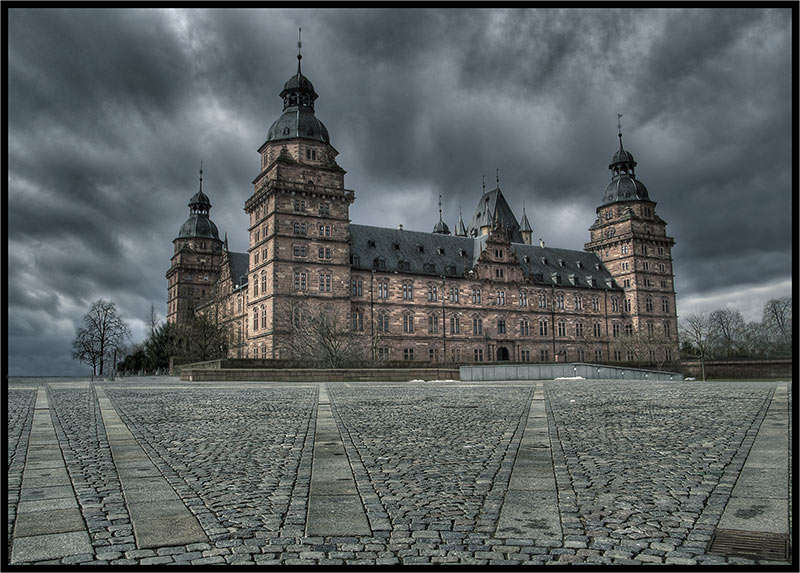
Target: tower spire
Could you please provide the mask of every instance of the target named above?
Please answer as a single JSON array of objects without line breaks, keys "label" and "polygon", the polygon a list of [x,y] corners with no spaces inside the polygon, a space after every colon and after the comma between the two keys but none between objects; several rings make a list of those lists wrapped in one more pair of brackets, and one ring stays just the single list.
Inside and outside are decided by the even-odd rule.
[{"label": "tower spire", "polygon": [[622,141],[621,124],[620,120],[623,115],[624,114],[617,113],[618,119],[618,136],[620,144],[620,149],[622,152],[623,148]]},{"label": "tower spire", "polygon": [[301,28],[298,28],[298,44],[297,42],[298,49],[298,53],[297,57],[298,63],[298,68],[297,72],[298,76],[301,75],[301,61],[302,57],[301,50],[302,45],[301,36]]}]

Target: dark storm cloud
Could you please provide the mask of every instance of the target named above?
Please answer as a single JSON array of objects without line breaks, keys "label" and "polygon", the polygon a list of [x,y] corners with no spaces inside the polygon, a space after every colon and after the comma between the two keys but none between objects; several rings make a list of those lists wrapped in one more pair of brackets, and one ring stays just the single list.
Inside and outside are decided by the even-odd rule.
[{"label": "dark storm cloud", "polygon": [[481,191],[481,174],[492,189],[498,167],[502,190],[519,218],[523,200],[535,234],[554,246],[581,249],[610,175],[607,166],[617,146],[616,113],[623,113],[624,144],[639,161],[637,169],[676,241],[674,254],[679,313],[700,308],[710,300],[731,301],[730,289],[764,287],[749,303],[760,308],[766,297],[789,284],[791,269],[791,18],[788,10],[317,10],[15,10],[9,11],[8,63],[9,257],[9,368],[12,373],[75,373],[77,366],[69,358],[69,343],[90,301],[102,297],[114,300],[140,341],[151,303],[164,314],[167,269],[175,235],[188,214],[186,203],[199,186],[197,167],[204,160],[204,189],[213,201],[212,218],[235,252],[247,250],[245,203],[258,168],[257,150],[282,106],[278,93],[296,69],[297,26],[303,26],[303,70],[318,91],[317,115],[327,126],[357,200],[351,209],[353,222],[430,230],[437,219],[436,199],[442,193],[445,221],[453,228],[460,208],[468,221]]}]

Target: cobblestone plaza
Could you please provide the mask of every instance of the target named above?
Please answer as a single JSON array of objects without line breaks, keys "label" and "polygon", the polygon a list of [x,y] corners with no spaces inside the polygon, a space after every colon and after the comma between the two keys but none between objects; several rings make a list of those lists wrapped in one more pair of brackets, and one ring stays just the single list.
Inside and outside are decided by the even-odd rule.
[{"label": "cobblestone plaza", "polygon": [[714,549],[712,537],[723,530],[784,537],[791,534],[791,382],[637,382],[573,380],[482,382],[186,383],[170,376],[98,382],[71,379],[11,378],[7,391],[7,564],[281,564],[312,565],[593,563],[598,564],[787,564],[788,558],[766,553],[748,557]]}]

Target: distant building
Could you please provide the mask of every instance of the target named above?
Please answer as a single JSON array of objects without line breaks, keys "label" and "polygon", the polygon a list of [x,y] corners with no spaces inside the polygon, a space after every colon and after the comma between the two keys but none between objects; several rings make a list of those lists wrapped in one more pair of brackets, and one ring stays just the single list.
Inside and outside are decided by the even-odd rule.
[{"label": "distant building", "polygon": [[677,322],[671,253],[673,243],[644,185],[635,176],[633,156],[623,148],[622,139],[609,167],[612,173],[583,252],[532,244],[532,229],[525,212],[519,223],[498,185],[481,196],[468,226],[460,216],[453,235],[441,216],[431,233],[349,223],[349,208],[356,194],[344,186],[345,171],[336,163],[337,152],[313,108],[318,93],[301,71],[298,55],[298,71],[282,87],[283,112],[270,128],[265,142],[259,149],[261,160],[252,195],[243,206],[249,217],[249,252],[231,253],[208,216],[212,204],[202,189],[189,201],[190,215],[177,236],[168,279],[168,321],[180,323],[197,310],[213,313],[229,327],[231,357],[280,358],[294,318],[323,310],[335,314],[365,337],[365,347],[374,359],[441,362],[556,361],[633,362],[635,350],[628,342],[639,334],[655,342],[648,346],[648,362],[667,362],[677,359]]}]

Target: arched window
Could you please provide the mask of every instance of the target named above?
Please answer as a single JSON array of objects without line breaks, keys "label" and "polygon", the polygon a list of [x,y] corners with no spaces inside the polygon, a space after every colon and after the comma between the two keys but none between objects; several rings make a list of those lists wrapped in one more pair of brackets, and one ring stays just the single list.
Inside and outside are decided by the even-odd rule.
[{"label": "arched window", "polygon": [[266,330],[267,326],[267,311],[265,305],[262,304],[260,308],[261,308],[261,328]]}]

